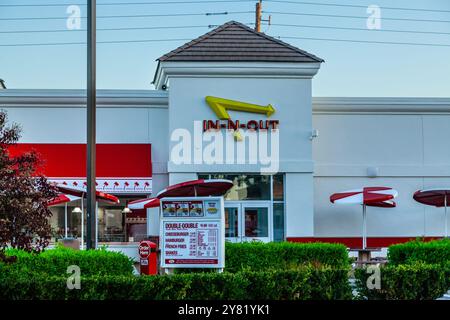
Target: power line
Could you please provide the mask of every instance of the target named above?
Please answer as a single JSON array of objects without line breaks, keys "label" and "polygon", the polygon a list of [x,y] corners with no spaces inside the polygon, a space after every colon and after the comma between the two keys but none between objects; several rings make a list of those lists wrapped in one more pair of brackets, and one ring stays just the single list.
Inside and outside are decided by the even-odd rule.
[{"label": "power line", "polygon": [[386,29],[370,29],[370,30],[366,28],[344,27],[330,26],[310,25],[306,25],[286,24],[281,24],[273,23],[270,25],[275,26],[291,27],[308,28],[328,29],[347,30],[365,31],[374,32],[392,32],[401,33],[424,34],[446,35],[450,35],[450,32],[443,32],[412,30],[408,31],[408,30]]},{"label": "power line", "polygon": [[[250,2],[254,2],[254,0],[206,0],[204,1],[166,1],[144,2],[124,2],[102,3],[97,3],[97,6],[113,6],[134,5],[159,5],[182,4],[193,4],[216,3],[235,3]],[[86,3],[70,3],[66,4],[0,4],[0,7],[66,7],[72,5],[82,6],[86,6]]]},{"label": "power line", "polygon": [[[202,16],[219,15],[223,15],[242,14],[255,13],[252,11],[236,11],[232,12],[222,12],[190,13],[184,13],[162,14],[152,14],[130,15],[117,15],[101,16],[97,16],[98,19],[105,18],[132,18],[155,17],[168,17],[191,16]],[[69,17],[20,17],[18,18],[0,18],[0,21],[12,21],[33,20],[67,20]],[[80,19],[86,19],[86,17],[80,17]]]},{"label": "power line", "polygon": [[[122,40],[102,41],[98,41],[95,43],[100,44],[105,44],[126,43],[138,43],[155,42],[159,42],[182,41],[190,41],[193,39],[182,38],[178,38],[176,39],[154,39],[132,40]],[[58,43],[32,43],[10,44],[0,44],[0,47],[14,47],[35,46],[46,46],[69,45],[85,45],[88,43],[84,42],[62,42]]]},{"label": "power line", "polygon": [[301,37],[289,36],[279,36],[275,38],[284,39],[290,39],[311,40],[324,41],[343,42],[358,43],[377,44],[400,45],[423,46],[449,47],[450,47],[450,44],[445,44],[427,43],[423,43],[401,42],[396,42],[378,41],[360,40],[346,39],[324,38]]},{"label": "power line", "polygon": [[[382,29],[376,29],[370,30],[366,28],[344,27],[333,26],[315,25],[282,24],[276,23],[271,23],[272,26],[319,29],[345,30],[358,31],[381,32],[406,33],[415,34],[423,34],[446,35],[450,35],[450,32],[427,31],[413,30]],[[97,31],[115,31],[148,30],[177,29],[206,28],[212,28],[220,25],[190,25],[188,26],[162,26],[140,27],[128,27],[106,28],[98,28]],[[42,30],[12,30],[4,31],[0,30],[0,34],[11,34],[34,33],[44,33],[75,32],[86,32],[86,29],[70,29],[66,29]],[[247,25],[252,25],[255,23],[244,23]]]},{"label": "power line", "polygon": [[[290,36],[279,36],[275,38],[284,39],[289,39],[312,40],[322,41],[343,42],[358,43],[377,44],[400,45],[422,46],[445,47],[450,47],[450,44],[426,43],[400,42],[377,41],[361,40],[347,39],[325,38],[302,37]],[[101,41],[96,42],[99,44],[106,44],[129,43],[136,43],[159,42],[182,41],[190,41],[193,39],[185,38],[176,38],[174,39],[152,39],[130,40],[123,40]],[[9,44],[0,44],[0,47],[13,47],[36,46],[47,46],[70,45],[86,45],[86,42],[59,42],[57,43],[31,43]]]},{"label": "power line", "polygon": [[[328,6],[339,7],[362,8],[366,8],[369,6],[365,5],[340,4],[334,3],[326,3],[310,2],[298,1],[278,0],[264,0],[267,2],[281,3],[292,4],[305,5]],[[418,11],[422,12],[424,11],[429,12],[446,13],[450,13],[450,10],[431,9],[419,8],[394,7],[390,7],[380,6],[381,9],[393,10],[414,11]]]},{"label": "power line", "polygon": [[[147,30],[170,29],[175,29],[198,28],[210,28],[211,25],[193,25],[191,26],[164,26],[142,27],[128,27],[106,28],[97,28],[96,31],[113,31],[134,30]],[[56,29],[54,30],[26,30],[4,31],[0,30],[0,34],[10,34],[31,33],[46,33],[69,32],[86,32],[86,29]]]},{"label": "power line", "polygon": [[[265,11],[264,11],[264,13],[271,14],[289,15],[304,16],[330,17],[341,18],[367,19],[367,17],[358,16],[342,15],[322,14],[310,13],[288,12]],[[450,23],[450,20],[438,20],[422,19],[404,18],[400,18],[384,17],[381,19],[386,20],[406,21],[423,22],[431,22],[446,23]]]}]

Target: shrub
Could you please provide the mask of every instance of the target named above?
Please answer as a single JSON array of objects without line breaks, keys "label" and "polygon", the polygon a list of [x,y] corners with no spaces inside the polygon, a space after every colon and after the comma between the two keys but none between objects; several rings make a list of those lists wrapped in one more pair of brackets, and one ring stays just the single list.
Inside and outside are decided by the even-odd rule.
[{"label": "shrub", "polygon": [[63,299],[102,300],[106,299],[121,300],[203,300],[296,299],[302,300],[321,299],[347,299],[351,297],[350,288],[347,279],[347,269],[318,268],[305,266],[296,270],[275,270],[263,272],[211,273],[177,274],[173,275],[136,277],[132,276],[115,276],[97,275],[82,277],[80,290],[67,290],[66,277],[56,276],[46,276],[42,274],[34,273],[31,277],[17,272],[0,272],[0,299],[44,299],[48,300]]},{"label": "shrub", "polygon": [[388,265],[380,268],[380,275],[381,282],[380,289],[369,289],[366,284],[367,279],[373,273],[367,273],[367,269],[357,269],[355,273],[357,290],[362,298],[373,300],[387,299],[390,300],[426,300],[435,299],[443,295],[449,289],[448,273],[439,265],[426,264],[422,262],[415,262],[415,263],[399,265]]},{"label": "shrub", "polygon": [[448,264],[450,261],[450,239],[445,239],[443,240],[437,240],[426,242],[418,240],[413,241],[401,244],[391,245],[388,249],[388,260],[390,264],[398,265],[420,261],[431,264]]},{"label": "shrub", "polygon": [[131,275],[133,271],[133,262],[126,256],[121,253],[108,251],[106,249],[92,250],[85,250],[81,251],[63,247],[59,247],[55,249],[45,251],[41,253],[29,253],[22,250],[9,249],[5,252],[7,256],[17,256],[16,262],[8,265],[9,270],[20,270],[23,274],[37,273],[42,273],[48,276],[63,276],[67,275],[67,268],[72,265],[76,265],[80,267],[81,275]]},{"label": "shrub", "polygon": [[245,243],[226,243],[225,257],[225,270],[229,272],[236,272],[242,270],[263,271],[273,269],[279,269],[284,270],[297,267],[303,264],[326,265],[338,267],[349,267],[348,253],[346,247],[340,244],[316,243],[295,243],[285,242],[271,243],[247,242]]}]

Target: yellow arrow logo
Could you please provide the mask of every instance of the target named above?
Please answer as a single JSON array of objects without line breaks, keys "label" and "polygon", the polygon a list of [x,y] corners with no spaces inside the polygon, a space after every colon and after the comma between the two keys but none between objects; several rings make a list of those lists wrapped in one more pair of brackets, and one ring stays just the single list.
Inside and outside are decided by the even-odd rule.
[{"label": "yellow arrow logo", "polygon": [[232,100],[220,98],[219,97],[207,96],[205,99],[207,103],[215,113],[220,120],[230,119],[230,116],[227,111],[228,110],[240,111],[253,113],[264,114],[269,117],[275,112],[275,108],[271,105],[264,106],[253,104]]}]

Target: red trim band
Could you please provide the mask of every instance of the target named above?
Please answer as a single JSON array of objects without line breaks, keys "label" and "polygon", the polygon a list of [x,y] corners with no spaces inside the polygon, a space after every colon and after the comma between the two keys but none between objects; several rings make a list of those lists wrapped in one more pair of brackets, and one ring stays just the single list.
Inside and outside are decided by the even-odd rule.
[{"label": "red trim band", "polygon": [[[362,237],[287,237],[286,241],[293,242],[299,242],[303,243],[312,242],[339,243],[343,244],[350,248],[362,248]],[[387,247],[393,244],[402,243],[414,240],[420,238],[416,236],[412,237],[373,237],[367,238],[367,248],[376,248]],[[441,237],[424,237],[420,239],[422,239],[425,241],[429,241],[443,238]]]}]

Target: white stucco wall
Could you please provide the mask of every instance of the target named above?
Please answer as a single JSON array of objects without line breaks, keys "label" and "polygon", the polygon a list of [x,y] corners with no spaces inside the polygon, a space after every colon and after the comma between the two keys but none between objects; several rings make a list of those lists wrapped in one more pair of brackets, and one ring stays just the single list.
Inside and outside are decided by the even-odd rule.
[{"label": "white stucco wall", "polygon": [[[261,104],[272,103],[278,111],[271,118],[280,120],[281,147],[281,172],[286,172],[286,237],[358,237],[361,233],[361,209],[357,206],[336,206],[329,203],[329,196],[334,192],[366,186],[389,186],[399,190],[396,209],[368,208],[368,237],[441,236],[444,229],[444,209],[423,206],[412,199],[413,192],[422,188],[450,185],[450,151],[447,145],[450,134],[450,99],[416,98],[313,98],[313,118],[309,104],[310,83],[309,79],[223,78],[182,77],[170,80],[170,102],[173,110],[169,108],[169,92],[155,91],[117,92],[99,92],[98,115],[98,143],[152,143],[153,194],[174,183],[195,179],[197,172],[258,172],[259,167],[242,165],[186,166],[176,167],[169,164],[169,132],[180,127],[192,128],[192,120],[215,119],[214,115],[204,101],[206,94]],[[85,113],[83,91],[5,90],[0,95],[0,106],[8,112],[10,120],[20,123],[23,128],[22,142],[61,143],[79,143],[85,141]],[[149,211],[149,235],[157,235],[157,213]],[[234,119],[264,119],[262,116],[231,112]],[[378,168],[379,177],[369,178],[366,172],[369,167]],[[319,137],[312,141],[312,152],[309,137],[312,128],[319,129]]]},{"label": "white stucco wall", "polygon": [[[208,95],[262,105],[272,104],[277,111],[268,119],[280,120],[279,131],[280,172],[312,172],[311,143],[309,139],[311,132],[311,79],[265,79],[253,78],[176,78],[170,80],[169,113],[169,133],[181,128],[186,129],[193,134],[194,121],[214,120],[218,118],[206,103],[204,98]],[[261,166],[247,163],[240,165],[235,160],[233,164],[181,164],[169,163],[169,172],[261,172]],[[231,111],[229,113],[232,119],[244,121],[253,120],[267,120],[268,118],[264,115],[243,112]],[[237,145],[245,141],[235,142],[232,138],[230,141],[235,144],[235,150]],[[179,142],[172,141],[171,148]],[[193,144],[191,150],[193,156],[195,151]],[[203,142],[204,149],[208,142]],[[235,151],[234,159],[238,156],[236,151]]]},{"label": "white stucco wall", "polygon": [[[371,98],[317,98],[314,105],[313,126],[321,133],[313,144],[313,158],[315,162],[314,183],[315,196],[314,201],[315,213],[314,217],[315,235],[319,237],[349,237],[361,235],[362,212],[360,206],[341,206],[330,204],[329,197],[332,193],[367,186],[388,186],[398,190],[397,207],[392,209],[368,208],[368,236],[377,237],[442,236],[444,232],[444,209],[425,206],[413,200],[412,194],[419,189],[435,187],[450,187],[450,152],[447,147],[450,130],[450,99],[390,98],[381,99]],[[378,177],[369,178],[367,172],[369,167],[378,168]]]},{"label": "white stucco wall", "polygon": [[[205,96],[212,96],[265,106],[271,104],[277,111],[268,119],[279,120],[279,132],[277,165],[275,172],[285,173],[286,180],[285,209],[287,237],[303,236],[310,237],[314,235],[313,198],[313,180],[312,173],[313,167],[311,142],[310,138],[312,129],[311,79],[318,69],[319,65],[309,65],[307,70],[296,70],[299,64],[261,64],[255,65],[247,64],[245,68],[253,67],[252,73],[239,69],[238,64],[231,66],[214,65],[199,63],[184,65],[176,63],[161,66],[162,70],[168,70],[166,81],[169,85],[169,132],[173,133],[180,129],[186,129],[194,138],[194,121],[216,120],[217,116],[206,103]],[[200,163],[195,163],[194,155],[202,152],[211,142],[204,141],[201,145],[195,145],[193,137],[190,149],[192,162],[188,163],[175,163],[172,153],[168,164],[169,180],[171,184],[196,178],[196,173],[262,173],[261,168],[268,166],[261,164],[259,157],[256,165],[247,158],[244,164],[237,161],[237,148],[247,141],[235,141],[231,133],[221,130],[227,136],[222,154],[227,155],[227,144],[231,144],[234,151],[234,161],[208,164],[204,160]],[[229,111],[231,119],[243,122],[251,120],[267,120],[267,115],[235,111]],[[181,139],[170,141],[170,150],[180,144]],[[270,145],[275,142],[273,135],[269,134]],[[209,133],[201,133],[203,138]]]}]

